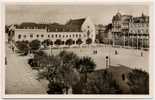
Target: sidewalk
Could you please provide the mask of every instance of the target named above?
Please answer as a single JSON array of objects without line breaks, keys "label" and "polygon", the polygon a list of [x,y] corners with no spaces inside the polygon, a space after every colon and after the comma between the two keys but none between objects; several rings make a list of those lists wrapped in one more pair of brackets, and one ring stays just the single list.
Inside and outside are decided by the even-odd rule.
[{"label": "sidewalk", "polygon": [[46,90],[45,87],[43,87],[39,81],[35,79],[35,75],[30,67],[27,63],[27,58],[23,56],[19,56],[11,51],[11,50],[7,45],[6,49],[6,53],[8,65],[7,63],[6,68],[6,78],[5,82],[6,94],[46,94]]}]

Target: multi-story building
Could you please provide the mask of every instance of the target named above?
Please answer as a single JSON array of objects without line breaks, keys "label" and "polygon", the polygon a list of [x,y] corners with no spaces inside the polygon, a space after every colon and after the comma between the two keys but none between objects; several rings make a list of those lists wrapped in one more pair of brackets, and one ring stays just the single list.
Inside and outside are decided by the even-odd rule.
[{"label": "multi-story building", "polygon": [[88,39],[92,41],[93,44],[95,40],[95,26],[90,19],[91,18],[84,18],[82,19],[72,19],[68,21],[65,25],[58,24],[58,23],[49,24],[45,24],[27,23],[23,23],[19,25],[16,25],[16,28],[14,30],[14,35],[12,39],[14,42],[19,41],[31,41],[37,39],[41,41],[41,42],[48,39],[54,44],[56,40],[60,40],[64,43],[61,45],[65,45],[65,42],[70,39],[72,39],[74,45],[76,45],[77,40],[81,38],[82,44],[86,44],[86,42]]},{"label": "multi-story building", "polygon": [[148,16],[144,16],[144,14],[141,15],[143,16],[138,17],[134,17],[130,15],[122,15],[118,12],[114,17],[113,15],[112,24],[112,32],[113,42],[113,46],[119,46],[128,47],[143,48],[143,47],[146,48],[148,47],[149,43],[148,44],[149,38],[148,40],[149,34],[149,30],[148,32],[149,26],[149,18]]},{"label": "multi-story building", "polygon": [[138,17],[134,17],[132,18],[130,23],[129,24],[130,30],[129,28],[129,33],[130,37],[129,38],[130,40],[129,45],[134,47],[141,48],[139,47],[148,48],[149,46],[149,17],[144,15],[143,13],[142,16]]}]

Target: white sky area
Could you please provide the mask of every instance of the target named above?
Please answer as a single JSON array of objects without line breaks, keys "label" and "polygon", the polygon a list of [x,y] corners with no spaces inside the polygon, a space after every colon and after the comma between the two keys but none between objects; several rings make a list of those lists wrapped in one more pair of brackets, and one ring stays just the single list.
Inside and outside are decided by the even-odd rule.
[{"label": "white sky area", "polygon": [[81,18],[90,17],[93,23],[96,24],[103,24],[105,25],[111,23],[113,15],[115,15],[118,11],[122,14],[124,14],[136,16],[141,16],[142,12],[146,15],[149,15],[149,6],[147,5],[6,5],[5,11],[6,15],[6,19],[5,17],[6,23],[7,25],[14,24],[19,24],[23,22],[27,22],[46,23],[51,23],[56,22],[62,24],[66,23],[69,19],[76,19]]}]

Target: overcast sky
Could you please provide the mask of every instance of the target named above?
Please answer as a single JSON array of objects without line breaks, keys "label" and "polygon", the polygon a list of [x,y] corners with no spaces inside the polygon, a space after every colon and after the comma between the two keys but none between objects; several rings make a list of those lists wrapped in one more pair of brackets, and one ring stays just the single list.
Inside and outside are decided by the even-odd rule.
[{"label": "overcast sky", "polygon": [[141,16],[142,12],[146,15],[149,15],[149,7],[145,5],[73,5],[75,6],[67,5],[41,5],[7,5],[6,8],[6,24],[19,24],[23,22],[29,22],[46,23],[50,23],[57,22],[63,24],[70,19],[82,18],[87,17],[89,16],[95,25],[96,24],[106,24],[111,23],[112,17],[114,15],[119,11],[122,14],[126,14],[136,16]]}]

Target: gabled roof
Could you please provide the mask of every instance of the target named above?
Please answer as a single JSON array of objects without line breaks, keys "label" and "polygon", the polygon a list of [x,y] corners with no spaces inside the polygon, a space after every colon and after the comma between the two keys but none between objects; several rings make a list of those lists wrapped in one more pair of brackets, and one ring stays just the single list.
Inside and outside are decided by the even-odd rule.
[{"label": "gabled roof", "polygon": [[73,19],[75,20],[72,19],[68,21],[65,25],[65,30],[68,31],[72,31],[76,32],[81,31],[81,27],[82,25],[86,19],[87,18],[82,18],[80,19]]}]

